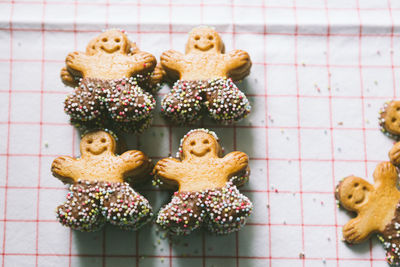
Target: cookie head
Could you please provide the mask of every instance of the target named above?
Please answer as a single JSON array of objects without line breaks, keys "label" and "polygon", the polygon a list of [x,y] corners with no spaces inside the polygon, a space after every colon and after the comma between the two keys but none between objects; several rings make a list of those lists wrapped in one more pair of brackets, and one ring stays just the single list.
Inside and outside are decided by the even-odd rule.
[{"label": "cookie head", "polygon": [[122,53],[128,53],[130,48],[129,45],[129,41],[124,33],[118,30],[111,30],[104,32],[95,38],[91,40],[87,47],[87,54],[92,55],[99,53],[113,54],[117,52]]},{"label": "cookie head", "polygon": [[186,45],[186,53],[199,52],[211,52],[224,53],[224,45],[221,38],[217,32],[211,28],[207,27],[197,27],[192,30],[189,34],[188,41]]},{"label": "cookie head", "polygon": [[369,195],[373,188],[371,184],[361,178],[352,176],[344,179],[338,186],[338,194],[337,196],[339,201],[342,206],[349,210],[357,210],[366,203],[368,202]]},{"label": "cookie head", "polygon": [[108,133],[103,131],[97,131],[95,132],[89,133],[85,135],[82,139],[80,143],[80,148],[82,156],[83,155],[91,155],[95,156],[100,155],[106,152],[113,153],[115,152],[115,148],[116,146],[114,138]]},{"label": "cookie head", "polygon": [[206,157],[217,157],[220,153],[220,146],[218,142],[214,136],[208,133],[201,131],[195,131],[191,133],[186,137],[185,137],[182,143],[182,150],[184,158],[191,158],[195,157],[199,158]]},{"label": "cookie head", "polygon": [[380,121],[381,127],[389,133],[396,136],[400,136],[400,101],[392,101],[390,102],[385,104],[384,108],[381,111],[380,117]]}]

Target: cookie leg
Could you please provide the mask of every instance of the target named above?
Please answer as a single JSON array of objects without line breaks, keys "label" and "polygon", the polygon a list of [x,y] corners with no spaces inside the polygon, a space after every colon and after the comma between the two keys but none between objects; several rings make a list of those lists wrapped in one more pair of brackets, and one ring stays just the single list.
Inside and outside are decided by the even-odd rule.
[{"label": "cookie leg", "polygon": [[101,210],[99,204],[99,202],[95,195],[93,195],[93,190],[84,183],[81,182],[70,186],[70,190],[67,196],[67,201],[63,204],[57,207],[56,212],[57,217],[60,223],[66,226],[76,230],[85,231],[94,231],[98,230],[103,226],[105,222],[104,218],[101,214]]},{"label": "cookie leg", "polygon": [[83,79],[79,85],[79,86],[75,88],[74,93],[67,96],[64,102],[64,111],[70,116],[72,120],[84,122],[93,121],[101,116],[103,107],[101,102],[102,96],[102,84],[99,84],[95,81],[88,79]]},{"label": "cookie leg", "polygon": [[218,79],[211,82],[209,87],[206,92],[206,100],[205,104],[211,118],[220,123],[225,124],[230,124],[240,120],[247,116],[251,110],[251,106],[245,94],[238,89],[231,79]]},{"label": "cookie leg", "polygon": [[194,81],[190,81],[190,82],[178,80],[174,85],[170,93],[166,95],[163,99],[161,103],[162,107],[161,111],[163,115],[168,119],[177,124],[193,124],[201,118],[202,101],[203,101],[202,93],[202,89],[201,82]]},{"label": "cookie leg", "polygon": [[190,192],[192,193],[188,193],[175,193],[175,195],[170,202],[162,208],[158,214],[156,222],[164,229],[174,234],[181,235],[185,235],[190,234],[194,230],[201,226],[205,215],[205,213],[202,207],[202,200],[204,196],[200,193]]},{"label": "cookie leg", "polygon": [[208,192],[208,196],[205,201],[205,204],[207,212],[207,226],[209,230],[218,234],[226,234],[240,230],[245,224],[252,211],[252,204],[248,198],[239,192],[235,185],[232,184],[232,182],[228,182],[224,188],[216,190],[212,190]]},{"label": "cookie leg", "polygon": [[137,193],[126,183],[113,183],[111,184],[106,184],[104,189],[106,193],[104,199],[102,213],[108,222],[123,229],[130,230],[136,230],[148,222],[153,217],[152,209],[148,201],[144,197]]},{"label": "cookie leg", "polygon": [[103,101],[104,101],[107,111],[111,119],[116,123],[131,123],[140,121],[144,121],[152,116],[152,111],[155,107],[155,100],[153,96],[146,92],[145,92],[138,86],[136,81],[132,78],[129,79],[125,78],[124,79],[111,81],[106,96]]}]

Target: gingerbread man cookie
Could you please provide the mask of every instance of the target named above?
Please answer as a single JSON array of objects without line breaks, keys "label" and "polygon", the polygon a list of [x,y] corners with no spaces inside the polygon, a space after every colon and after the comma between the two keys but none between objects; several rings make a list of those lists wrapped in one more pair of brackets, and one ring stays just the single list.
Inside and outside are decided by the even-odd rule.
[{"label": "gingerbread man cookie", "polygon": [[231,123],[239,120],[245,117],[250,111],[251,107],[247,98],[236,86],[233,81],[243,80],[250,72],[251,61],[247,52],[240,50],[234,50],[226,54],[222,40],[216,31],[208,27],[199,27],[193,29],[189,34],[185,54],[172,50],[168,50],[161,55],[161,64],[170,80],[173,79],[177,80],[171,91],[162,101],[162,112],[164,116],[179,124],[190,124],[201,118],[203,112],[207,112],[209,116],[219,123]]},{"label": "gingerbread man cookie", "polygon": [[70,191],[67,195],[67,201],[56,209],[57,216],[60,223],[73,229],[84,231],[94,231],[100,229],[106,221],[124,229],[137,229],[150,220],[152,216],[152,209],[148,201],[142,196],[134,191],[129,184],[144,180],[151,171],[152,165],[149,159],[140,151],[132,150],[126,152],[119,156],[115,156],[116,141],[110,133],[103,131],[95,131],[84,135],[80,143],[81,158],[59,157],[53,161],[51,168],[53,175],[65,183],[71,183]]},{"label": "gingerbread man cookie", "polygon": [[161,81],[164,72],[159,67],[153,72],[156,66],[156,60],[154,56],[146,52],[140,51],[135,44],[129,41],[125,33],[119,30],[109,30],[101,34],[89,42],[86,52],[71,52],[66,59],[66,67],[61,70],[61,78],[67,85],[75,85],[77,80],[80,81],[73,93],[66,98],[64,108],[65,112],[71,117],[71,123],[82,129],[94,127],[105,128],[109,127],[126,132],[135,132],[139,133],[149,125],[152,117],[151,112],[155,106],[155,100],[153,96],[142,89],[144,85],[147,89],[151,79]]},{"label": "gingerbread man cookie", "polygon": [[389,137],[399,141],[400,137],[400,101],[399,101],[391,100],[393,101],[386,102],[383,107],[380,111],[379,123],[381,127],[381,131]]},{"label": "gingerbread man cookie", "polygon": [[157,223],[163,228],[175,234],[188,234],[202,225],[206,225],[210,231],[220,234],[225,234],[237,231],[245,224],[252,210],[252,204],[248,198],[239,192],[236,186],[240,186],[247,181],[249,175],[248,158],[245,153],[236,151],[222,157],[222,150],[215,133],[204,129],[195,129],[186,134],[181,141],[181,146],[178,153],[180,159],[166,158],[159,161],[154,168],[154,173],[159,184],[169,187],[178,186],[178,190],[174,195],[170,203],[163,207],[157,216]]},{"label": "gingerbread man cookie", "polygon": [[[357,213],[357,216],[344,225],[343,230],[343,238],[350,243],[359,243],[365,241],[373,233],[379,233],[378,237],[382,242],[386,251],[386,259],[391,264],[400,264],[400,192],[396,187],[398,179],[398,172],[395,166],[390,162],[383,162],[377,165],[373,175],[375,184],[371,184],[359,177],[351,176],[344,179],[338,184],[336,192],[336,198],[339,202],[341,206],[350,211]],[[390,155],[392,162],[399,162],[400,158],[398,157],[400,149],[396,151],[393,151]]]}]

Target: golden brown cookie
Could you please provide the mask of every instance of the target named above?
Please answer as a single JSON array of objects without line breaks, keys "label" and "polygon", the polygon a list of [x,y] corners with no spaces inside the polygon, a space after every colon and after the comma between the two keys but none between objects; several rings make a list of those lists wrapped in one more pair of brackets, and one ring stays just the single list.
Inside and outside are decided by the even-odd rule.
[{"label": "golden brown cookie", "polygon": [[[152,72],[156,65],[156,60],[154,56],[146,52],[139,50],[135,44],[129,41],[125,33],[119,30],[113,29],[104,32],[90,41],[85,52],[80,52],[76,51],[68,54],[66,58],[66,69],[72,77],[93,78],[108,80],[120,79],[125,77],[128,78],[140,74],[147,74]],[[71,83],[71,79],[63,69],[61,77],[67,84]]]},{"label": "golden brown cookie", "polygon": [[70,116],[72,124],[82,130],[97,128],[110,128],[126,132],[140,133],[151,124],[152,116],[151,112],[155,107],[155,98],[145,90],[155,93],[163,79],[164,73],[160,66],[156,67],[156,60],[154,56],[146,52],[139,50],[135,43],[131,42],[123,31],[114,29],[104,32],[90,41],[85,52],[71,52],[66,59],[66,66],[61,71],[61,77],[64,83],[71,86],[76,86],[73,93],[68,95],[64,103],[64,110]]},{"label": "golden brown cookie", "polygon": [[379,122],[383,133],[392,138],[398,140],[400,136],[400,101],[399,101],[391,100],[393,101],[386,102],[383,107],[380,111],[380,117]]},{"label": "golden brown cookie", "polygon": [[145,179],[151,171],[152,165],[150,160],[140,151],[134,150],[128,151],[119,156],[115,155],[116,147],[116,141],[112,135],[104,131],[95,131],[84,135],[80,144],[81,158],[73,158],[65,156],[56,158],[53,162],[51,168],[53,175],[65,183],[71,183],[70,190],[67,196],[67,201],[56,209],[58,220],[64,225],[78,230],[87,231],[97,230],[107,221],[113,224],[126,229],[136,229],[148,221],[152,215],[152,210],[147,200],[133,190],[127,182],[132,183]]},{"label": "golden brown cookie", "polygon": [[251,61],[248,53],[242,50],[234,50],[226,54],[224,44],[218,33],[213,28],[203,26],[195,28],[189,33],[189,37],[186,46],[185,54],[172,50],[168,50],[161,55],[161,63],[166,72],[169,77],[179,77],[180,80],[193,81],[197,81],[213,79],[224,79],[231,78],[235,81],[241,80],[250,73]]},{"label": "golden brown cookie", "polygon": [[201,118],[202,113],[206,113],[216,121],[225,124],[237,121],[245,117],[250,111],[251,107],[246,97],[236,86],[233,82],[244,79],[249,73],[252,64],[248,53],[242,50],[234,50],[226,54],[222,40],[217,32],[213,28],[203,26],[195,28],[189,33],[185,54],[172,50],[168,50],[161,55],[161,64],[164,69],[169,80],[178,80],[174,85],[171,91],[162,101],[162,111],[164,116],[176,123],[183,124],[190,124]]},{"label": "golden brown cookie", "polygon": [[378,233],[381,240],[386,250],[388,262],[398,264],[400,259],[400,237],[399,233],[400,225],[400,193],[396,186],[398,179],[398,172],[395,166],[390,162],[381,162],[376,168],[373,175],[375,184],[371,184],[361,178],[353,176],[345,178],[338,184],[336,192],[336,198],[339,202],[341,206],[350,211],[353,211],[358,215],[343,226],[343,238],[350,243],[359,243],[365,241],[373,233]]},{"label": "golden brown cookie", "polygon": [[236,187],[247,181],[249,173],[248,157],[245,153],[236,151],[222,157],[222,150],[215,133],[204,129],[199,129],[188,132],[181,141],[181,146],[179,150],[179,158],[166,158],[159,161],[153,169],[159,184],[169,187],[174,184],[179,187],[170,203],[165,206],[158,214],[157,222],[161,227],[177,234],[188,234],[204,223],[210,231],[222,234],[239,230],[245,223],[252,210],[252,204],[249,199],[240,193]]}]

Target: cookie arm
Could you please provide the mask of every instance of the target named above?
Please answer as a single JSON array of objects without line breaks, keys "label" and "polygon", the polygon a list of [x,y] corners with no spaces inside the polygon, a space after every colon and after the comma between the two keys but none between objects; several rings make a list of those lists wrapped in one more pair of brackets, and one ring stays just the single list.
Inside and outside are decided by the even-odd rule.
[{"label": "cookie arm", "polygon": [[[173,50],[168,50],[164,52],[163,53],[160,58],[160,62],[162,66],[166,71],[168,74],[168,72],[172,72],[174,74],[179,73],[179,77],[182,70],[182,64],[185,60],[185,59],[183,54],[177,51]],[[175,75],[169,75],[172,76],[177,76]]]},{"label": "cookie arm", "polygon": [[360,215],[355,218],[351,220],[346,224],[344,225],[343,230],[343,237],[347,242],[352,243],[360,243],[367,239],[370,235],[373,232],[377,230],[377,227],[375,226],[375,222],[374,218],[370,219],[366,216],[360,216]]},{"label": "cookie arm", "polygon": [[83,73],[84,70],[86,66],[87,66],[90,59],[87,55],[81,52],[75,51],[76,52],[69,53],[65,60],[67,68],[73,75],[77,75],[77,73]]},{"label": "cookie arm", "polygon": [[127,60],[129,60],[130,67],[131,69],[131,73],[134,74],[137,72],[150,71],[148,72],[153,71],[157,63],[157,61],[155,57],[151,54],[143,51],[139,51],[128,57]]},{"label": "cookie arm", "polygon": [[248,53],[242,50],[234,50],[225,55],[226,67],[226,71],[228,75],[228,77],[230,77],[235,81],[244,79],[250,73],[250,69],[252,64]]},{"label": "cookie arm", "polygon": [[374,171],[373,176],[376,186],[377,187],[383,186],[385,187],[389,187],[390,189],[395,188],[397,183],[398,177],[398,173],[396,167],[390,162],[382,162],[377,165],[377,166]]},{"label": "cookie arm", "polygon": [[179,182],[180,179],[183,178],[184,174],[183,167],[183,163],[180,161],[174,158],[165,158],[158,161],[153,170],[154,174],[162,178],[170,180]]},{"label": "cookie arm", "polygon": [[121,168],[124,177],[133,176],[139,172],[149,161],[147,157],[143,152],[136,150],[131,150],[124,153],[118,157],[119,161],[118,167]]},{"label": "cookie arm", "polygon": [[52,162],[51,169],[53,175],[58,178],[65,183],[72,183],[76,182],[79,178],[79,168],[76,159],[66,156],[62,156],[57,158]]},{"label": "cookie arm", "polygon": [[229,177],[231,177],[237,173],[246,169],[248,165],[248,158],[247,154],[238,151],[234,151],[226,155],[226,156],[221,159],[222,161],[223,166],[224,170]]}]

